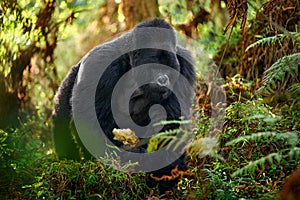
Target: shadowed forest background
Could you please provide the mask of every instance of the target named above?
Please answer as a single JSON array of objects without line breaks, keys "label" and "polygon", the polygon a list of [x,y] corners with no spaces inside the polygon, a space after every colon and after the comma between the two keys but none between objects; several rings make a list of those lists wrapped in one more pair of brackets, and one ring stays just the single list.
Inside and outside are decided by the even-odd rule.
[{"label": "shadowed forest background", "polygon": [[[300,77],[299,73],[300,53],[300,0],[138,0],[46,0],[42,1],[22,0],[1,0],[0,6],[0,199],[241,199],[278,199],[281,192],[283,200],[289,195],[300,195],[300,191],[286,187],[282,189],[285,180],[299,167],[300,149],[299,139],[300,133]],[[194,139],[190,145],[189,173],[179,182],[178,187],[172,194],[158,194],[156,190],[146,187],[144,174],[132,174],[118,171],[99,162],[88,162],[58,161],[55,156],[51,136],[51,117],[54,105],[54,96],[61,82],[71,67],[75,64],[92,48],[131,29],[139,22],[156,17],[165,19],[179,32],[198,44],[214,61],[223,79],[222,85],[226,92],[227,101],[224,127],[220,130],[216,130],[218,145],[212,147],[202,142],[209,130],[210,117],[212,109],[210,85],[206,84],[199,68],[206,66],[195,66],[197,73],[196,93],[192,121]],[[300,187],[300,181],[295,178],[290,187]],[[209,153],[203,154],[203,149],[209,149]]]}]

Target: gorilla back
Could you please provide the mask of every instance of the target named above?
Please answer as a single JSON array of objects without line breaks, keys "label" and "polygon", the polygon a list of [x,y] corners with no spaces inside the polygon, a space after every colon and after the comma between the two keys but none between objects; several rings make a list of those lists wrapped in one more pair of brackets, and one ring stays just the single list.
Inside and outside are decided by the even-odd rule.
[{"label": "gorilla back", "polygon": [[[62,83],[56,96],[55,109],[53,117],[53,136],[56,153],[59,159],[71,159],[76,160],[89,159],[93,157],[81,141],[74,122],[74,105],[83,97],[90,98],[87,91],[92,91],[93,97],[93,102],[86,101],[86,108],[93,108],[96,114],[98,123],[109,141],[113,144],[122,148],[123,144],[115,139],[111,131],[115,128],[129,128],[136,132],[142,141],[147,141],[156,130],[151,125],[162,120],[178,120],[182,117],[189,119],[193,91],[191,87],[195,81],[195,75],[192,58],[189,51],[177,45],[175,33],[172,27],[163,20],[155,19],[140,23],[131,31],[111,41],[98,46],[93,49],[74,66]],[[162,184],[158,185],[162,191],[172,188],[177,180],[166,181],[159,178],[163,175],[167,175],[177,166],[181,171],[186,169],[184,155],[178,159],[162,169],[154,170],[149,177],[150,186],[157,180]],[[134,152],[147,153],[147,142],[128,150]],[[164,131],[179,128],[178,124],[164,125],[159,131]],[[91,78],[97,71],[100,71],[101,77]],[[186,79],[187,83],[178,81],[181,75]],[[84,81],[88,81],[88,86],[79,84]],[[168,30],[162,34],[158,30]],[[160,105],[165,110],[163,115]]]}]

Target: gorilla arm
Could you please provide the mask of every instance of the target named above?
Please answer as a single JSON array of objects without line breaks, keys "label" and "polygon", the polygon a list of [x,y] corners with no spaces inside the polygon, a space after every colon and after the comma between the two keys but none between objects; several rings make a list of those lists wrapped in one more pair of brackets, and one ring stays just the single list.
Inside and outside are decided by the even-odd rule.
[{"label": "gorilla arm", "polygon": [[71,125],[72,115],[71,111],[72,109],[70,99],[71,101],[73,87],[77,76],[80,65],[79,63],[74,66],[63,81],[60,87],[58,92],[55,97],[55,108],[53,116],[53,139],[56,153],[59,159],[64,159],[79,160],[80,158],[78,149],[74,138],[71,129]]}]

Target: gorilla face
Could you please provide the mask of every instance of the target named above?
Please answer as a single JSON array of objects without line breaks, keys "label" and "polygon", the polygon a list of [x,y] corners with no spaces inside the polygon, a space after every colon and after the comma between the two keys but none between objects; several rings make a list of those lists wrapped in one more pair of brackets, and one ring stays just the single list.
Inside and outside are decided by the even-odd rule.
[{"label": "gorilla face", "polygon": [[[138,71],[141,74],[134,74],[134,76],[139,76],[146,77],[148,85],[142,86],[141,91],[142,89],[144,95],[152,101],[158,101],[157,103],[161,102],[162,100],[167,98],[171,91],[167,88],[173,89],[172,88],[178,77],[174,76],[174,73],[171,73],[171,71],[156,64],[159,64],[171,68],[179,72],[180,70],[180,66],[175,53],[157,49],[140,49],[133,53],[133,61],[131,61],[133,70],[143,64],[148,64],[149,70],[145,71],[146,75],[142,74],[144,72]],[[137,93],[132,96],[137,97]],[[139,91],[138,94],[142,94]],[[153,66],[150,64],[153,63]]]},{"label": "gorilla face", "polygon": [[[172,92],[172,89],[178,77],[173,74],[169,69],[171,68],[179,72],[180,68],[177,58],[176,54],[171,52],[155,49],[141,49],[133,53],[133,59],[132,64],[133,69],[138,67],[144,64],[148,64],[149,70],[147,70],[146,75],[142,74],[133,74],[133,76],[139,76],[146,77],[147,84],[140,86],[132,95],[129,104],[129,108],[130,114],[132,118],[137,124],[142,125],[147,125],[149,122],[149,117],[147,114],[151,106],[155,104],[161,104],[164,100],[168,99]],[[169,67],[167,69],[162,67],[156,64],[158,64]],[[140,73],[144,72],[138,71]],[[150,64],[153,63],[153,66]]]}]

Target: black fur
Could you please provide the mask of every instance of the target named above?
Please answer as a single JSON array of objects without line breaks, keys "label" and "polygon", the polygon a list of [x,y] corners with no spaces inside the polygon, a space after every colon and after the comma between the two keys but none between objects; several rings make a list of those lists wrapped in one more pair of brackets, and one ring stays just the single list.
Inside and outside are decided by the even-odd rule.
[{"label": "black fur", "polygon": [[[176,45],[175,32],[174,38],[170,38],[169,46],[174,46],[177,52],[173,52],[151,48],[139,49],[129,52],[121,56],[113,62],[105,71],[103,75],[99,80],[95,97],[95,108],[100,125],[109,139],[116,145],[120,147],[122,146],[121,142],[113,140],[113,136],[112,132],[113,128],[118,128],[113,118],[110,105],[112,92],[119,79],[128,71],[133,68],[146,63],[159,63],[169,66],[178,71],[193,85],[195,80],[195,74],[190,53],[183,48]],[[82,61],[78,62],[66,77],[60,87],[56,99],[55,111],[53,117],[54,128],[53,129],[53,136],[56,152],[59,159],[70,159],[74,160],[91,159],[92,157],[84,147],[81,142],[74,126],[72,115],[72,93],[76,78]],[[184,113],[182,113],[176,96],[168,88],[154,84],[148,84],[139,88],[130,101],[129,106],[131,116],[135,123],[142,126],[148,124],[151,117],[159,121],[160,116],[148,116],[148,110],[154,104],[160,104],[165,108],[167,115],[167,120],[177,120],[182,116],[189,118],[189,109],[191,102],[192,91],[181,94],[189,96],[181,97],[186,99]],[[180,158],[168,166],[150,173],[156,177],[160,177],[164,175],[170,175],[171,170],[177,166],[179,170],[186,170],[185,155],[182,155]],[[169,24],[159,19],[156,19],[143,22],[136,26],[134,30],[143,27],[158,27],[173,30]],[[162,192],[174,188],[178,180],[177,177],[174,181],[158,181],[159,189]],[[146,152],[147,144],[131,150],[137,152]],[[150,175],[148,179],[149,186],[155,186],[157,183]],[[166,125],[162,131],[178,128],[178,125]],[[173,88],[190,89],[184,86],[175,84]],[[110,43],[106,43],[102,45],[108,48],[116,48]],[[156,74],[149,74],[149,76],[156,76]],[[135,80],[130,80],[133,85]],[[91,51],[97,51],[97,46],[96,48]],[[169,77],[172,79],[177,77]]]}]

